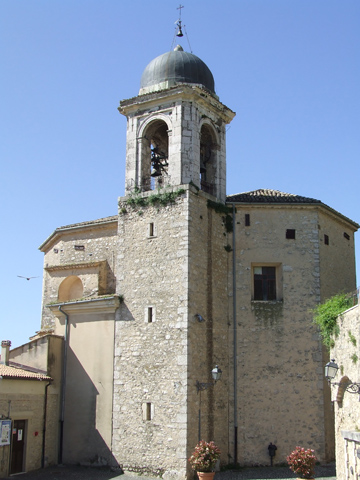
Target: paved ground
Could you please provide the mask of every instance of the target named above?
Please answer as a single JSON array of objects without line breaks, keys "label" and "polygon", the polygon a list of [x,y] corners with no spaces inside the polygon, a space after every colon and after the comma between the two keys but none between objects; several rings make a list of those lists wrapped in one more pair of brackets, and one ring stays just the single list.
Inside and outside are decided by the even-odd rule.
[{"label": "paved ground", "polygon": [[[95,468],[76,466],[58,466],[43,469],[32,472],[15,475],[7,478],[10,479],[18,478],[22,480],[108,480],[112,479],[117,480],[134,480],[141,475],[134,474],[130,475],[126,474],[119,475],[119,471],[112,471],[107,468]],[[215,480],[244,480],[293,479],[296,477],[287,467],[259,467],[255,468],[243,468],[239,470],[234,470],[216,473]],[[335,465],[333,464],[322,466],[317,466],[315,476],[317,480],[336,480]],[[155,478],[142,476],[144,480],[159,480],[159,477]]]}]

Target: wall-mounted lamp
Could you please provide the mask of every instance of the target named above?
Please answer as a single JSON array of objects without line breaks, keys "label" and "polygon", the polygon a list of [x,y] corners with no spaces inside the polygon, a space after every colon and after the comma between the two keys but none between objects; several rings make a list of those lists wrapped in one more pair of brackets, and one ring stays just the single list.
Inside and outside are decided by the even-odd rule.
[{"label": "wall-mounted lamp", "polygon": [[204,322],[205,320],[200,314],[196,313],[195,316],[196,319],[197,317],[198,322]]},{"label": "wall-mounted lamp", "polygon": [[197,381],[196,382],[197,392],[202,391],[207,389],[211,386],[214,386],[218,380],[220,380],[222,374],[222,370],[216,365],[213,369],[211,373],[214,381],[209,383],[204,383]]},{"label": "wall-mounted lamp", "polygon": [[339,368],[337,364],[335,363],[335,359],[333,359],[325,365],[325,376],[328,381],[329,385],[338,385],[336,386],[342,385],[344,386],[346,391],[350,393],[356,393],[360,395],[360,384],[358,383],[354,383],[350,382],[346,383],[332,382],[332,381],[335,377]]}]

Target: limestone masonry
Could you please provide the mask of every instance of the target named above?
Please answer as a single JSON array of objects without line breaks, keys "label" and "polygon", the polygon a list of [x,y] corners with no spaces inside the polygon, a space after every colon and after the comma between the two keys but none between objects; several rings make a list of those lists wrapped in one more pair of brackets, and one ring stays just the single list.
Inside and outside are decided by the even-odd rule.
[{"label": "limestone masonry", "polygon": [[[323,349],[319,332],[312,319],[312,308],[335,293],[355,290],[354,234],[359,225],[318,200],[268,189],[226,196],[226,127],[236,115],[215,96],[211,72],[201,60],[179,48],[169,54],[168,65],[161,58],[145,68],[139,96],[120,102],[119,112],[127,117],[127,139],[125,196],[119,199],[117,216],[57,228],[41,246],[44,256],[43,310],[41,331],[33,342],[44,336],[64,339],[62,380],[56,406],[60,420],[58,445],[62,463],[121,466],[124,470],[169,478],[191,478],[188,459],[199,439],[212,440],[221,448],[221,464],[269,465],[268,444],[277,445],[274,463],[282,463],[296,445],[313,448],[321,462],[335,459],[333,417],[329,389],[322,370],[329,357]],[[222,378],[214,385],[210,371],[217,365],[222,371]]]}]

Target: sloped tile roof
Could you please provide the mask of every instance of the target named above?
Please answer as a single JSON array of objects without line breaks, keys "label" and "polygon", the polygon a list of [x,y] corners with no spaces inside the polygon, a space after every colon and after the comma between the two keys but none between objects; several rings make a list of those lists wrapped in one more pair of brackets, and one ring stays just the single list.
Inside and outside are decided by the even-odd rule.
[{"label": "sloped tile roof", "polygon": [[44,374],[26,370],[23,368],[19,368],[2,364],[0,364],[0,376],[6,379],[17,379],[22,380],[20,379],[33,380],[52,380],[52,378]]},{"label": "sloped tile roof", "polygon": [[307,197],[282,192],[277,190],[267,189],[258,189],[258,190],[231,195],[227,196],[227,202],[252,203],[299,203],[305,204],[313,203],[319,204],[323,203],[319,200]]},{"label": "sloped tile roof", "polygon": [[360,227],[360,225],[317,199],[282,192],[277,190],[267,189],[259,189],[257,190],[251,191],[227,196],[226,202],[230,203],[259,204],[287,204],[320,205],[330,212],[350,223],[357,229]]}]

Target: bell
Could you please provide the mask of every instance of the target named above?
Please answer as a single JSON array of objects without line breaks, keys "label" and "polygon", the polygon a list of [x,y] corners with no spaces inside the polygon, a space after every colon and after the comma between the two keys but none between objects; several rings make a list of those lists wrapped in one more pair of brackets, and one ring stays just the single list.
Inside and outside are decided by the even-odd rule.
[{"label": "bell", "polygon": [[159,168],[157,168],[153,167],[151,170],[150,176],[154,178],[154,177],[158,177],[161,176],[161,172]]},{"label": "bell", "polygon": [[176,35],[178,37],[183,37],[182,28],[181,30],[181,25],[178,25],[178,31]]}]

